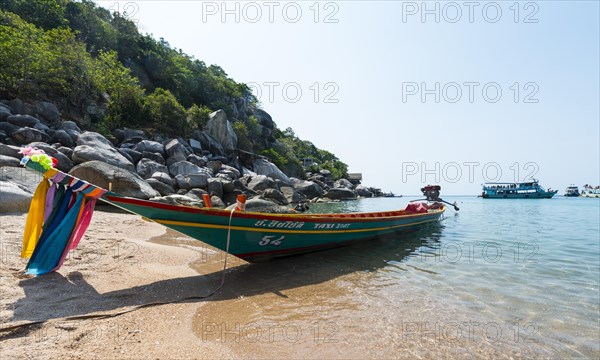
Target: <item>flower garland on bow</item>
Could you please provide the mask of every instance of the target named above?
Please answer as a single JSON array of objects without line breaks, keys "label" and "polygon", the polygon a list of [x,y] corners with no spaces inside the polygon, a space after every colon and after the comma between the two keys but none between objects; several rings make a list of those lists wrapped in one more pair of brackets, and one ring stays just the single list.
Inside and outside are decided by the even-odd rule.
[{"label": "flower garland on bow", "polygon": [[54,168],[59,164],[57,159],[46,154],[43,150],[35,148],[31,146],[23,147],[22,149],[18,152],[24,156],[21,160],[21,165],[25,165],[30,160],[40,164],[46,171]]}]

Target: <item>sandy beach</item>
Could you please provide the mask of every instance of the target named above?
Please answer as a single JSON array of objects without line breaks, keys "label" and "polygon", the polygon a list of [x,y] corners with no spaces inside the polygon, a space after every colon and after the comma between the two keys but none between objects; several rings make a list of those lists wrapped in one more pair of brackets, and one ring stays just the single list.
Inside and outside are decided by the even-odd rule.
[{"label": "sandy beach", "polygon": [[[0,334],[0,354],[2,359],[25,358],[129,358],[133,359],[186,358],[380,358],[514,358],[552,355],[544,350],[529,348],[534,344],[513,340],[506,328],[502,339],[490,339],[475,326],[470,333],[459,333],[454,325],[478,320],[458,307],[434,301],[425,290],[407,287],[388,298],[378,296],[376,282],[362,287],[364,276],[374,277],[376,273],[369,263],[344,259],[362,249],[357,247],[252,265],[230,256],[224,287],[210,299],[175,302],[184,298],[208,294],[219,285],[224,256],[221,252],[133,215],[96,210],[92,224],[81,243],[58,272],[33,278],[22,273],[25,263],[19,256],[22,229],[26,215],[2,215],[0,235],[2,254],[0,289],[1,293],[0,314],[3,330]],[[169,304],[138,309],[115,317],[90,319],[77,317],[98,314],[114,314],[141,304],[173,301]],[[14,324],[41,322],[37,324],[13,329]]]}]

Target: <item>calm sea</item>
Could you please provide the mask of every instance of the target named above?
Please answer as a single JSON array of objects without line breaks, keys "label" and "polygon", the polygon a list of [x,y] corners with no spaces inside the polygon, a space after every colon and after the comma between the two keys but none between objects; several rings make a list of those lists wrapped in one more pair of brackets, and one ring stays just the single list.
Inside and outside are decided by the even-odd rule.
[{"label": "calm sea", "polygon": [[[447,210],[442,223],[411,234],[398,235],[393,238],[279,260],[268,263],[243,266],[226,280],[228,291],[219,305],[220,315],[213,322],[223,321],[223,313],[233,313],[237,326],[249,326],[248,355],[260,356],[260,348],[267,355],[345,357],[349,358],[380,357],[461,357],[468,354],[478,358],[496,357],[597,358],[600,354],[600,199],[557,197],[553,199],[528,200],[480,199],[473,197],[447,197],[449,201],[457,201],[460,211]],[[362,199],[334,204],[313,205],[311,211],[337,212],[391,210],[404,207],[410,198]],[[274,345],[276,335],[265,342],[268,326],[285,331],[288,351]],[[203,322],[194,327],[199,336],[205,336]]]}]

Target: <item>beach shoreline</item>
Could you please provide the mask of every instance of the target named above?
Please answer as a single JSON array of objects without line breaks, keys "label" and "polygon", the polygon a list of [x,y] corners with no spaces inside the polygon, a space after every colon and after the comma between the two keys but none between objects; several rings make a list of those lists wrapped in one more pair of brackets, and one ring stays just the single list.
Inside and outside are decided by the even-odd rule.
[{"label": "beach shoreline", "polygon": [[[343,249],[251,265],[234,257],[229,257],[224,287],[211,299],[176,302],[184,298],[206,295],[219,286],[224,257],[222,252],[134,215],[97,210],[88,232],[58,272],[36,277],[22,274],[26,263],[19,258],[21,234],[26,214],[3,215],[0,219],[0,245],[3,250],[0,271],[0,318],[3,328],[26,322],[43,323],[0,332],[0,354],[3,359],[24,358],[67,358],[72,359],[133,358],[348,358],[359,359],[375,356],[383,358],[494,358],[551,357],[552,352],[524,339],[514,340],[508,327],[501,338],[491,338],[475,326],[473,333],[457,333],[456,324],[485,324],[485,320],[459,306],[439,302],[430,291],[408,285],[390,298],[380,298],[374,283],[360,285],[365,276],[376,277],[378,273],[369,263],[336,261],[335,256],[362,251],[360,247]],[[115,313],[153,302],[165,302],[169,304],[143,308],[110,318],[64,320],[68,317]],[[373,313],[369,309],[383,309],[388,311]]]}]

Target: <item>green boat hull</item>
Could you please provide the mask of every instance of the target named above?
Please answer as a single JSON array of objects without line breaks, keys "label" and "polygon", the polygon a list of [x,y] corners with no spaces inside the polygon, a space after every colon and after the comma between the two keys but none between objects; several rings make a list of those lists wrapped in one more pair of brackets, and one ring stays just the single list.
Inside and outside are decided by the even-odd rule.
[{"label": "green boat hull", "polygon": [[[271,258],[342,246],[354,242],[368,240],[398,232],[411,231],[438,221],[444,212],[444,207],[424,213],[409,213],[401,210],[388,212],[345,214],[271,214],[235,211],[230,219],[231,211],[226,210],[170,205],[118,196],[111,194],[103,196],[102,200],[149,219],[248,261],[260,261]],[[229,249],[227,247],[228,233],[230,233]]]}]

